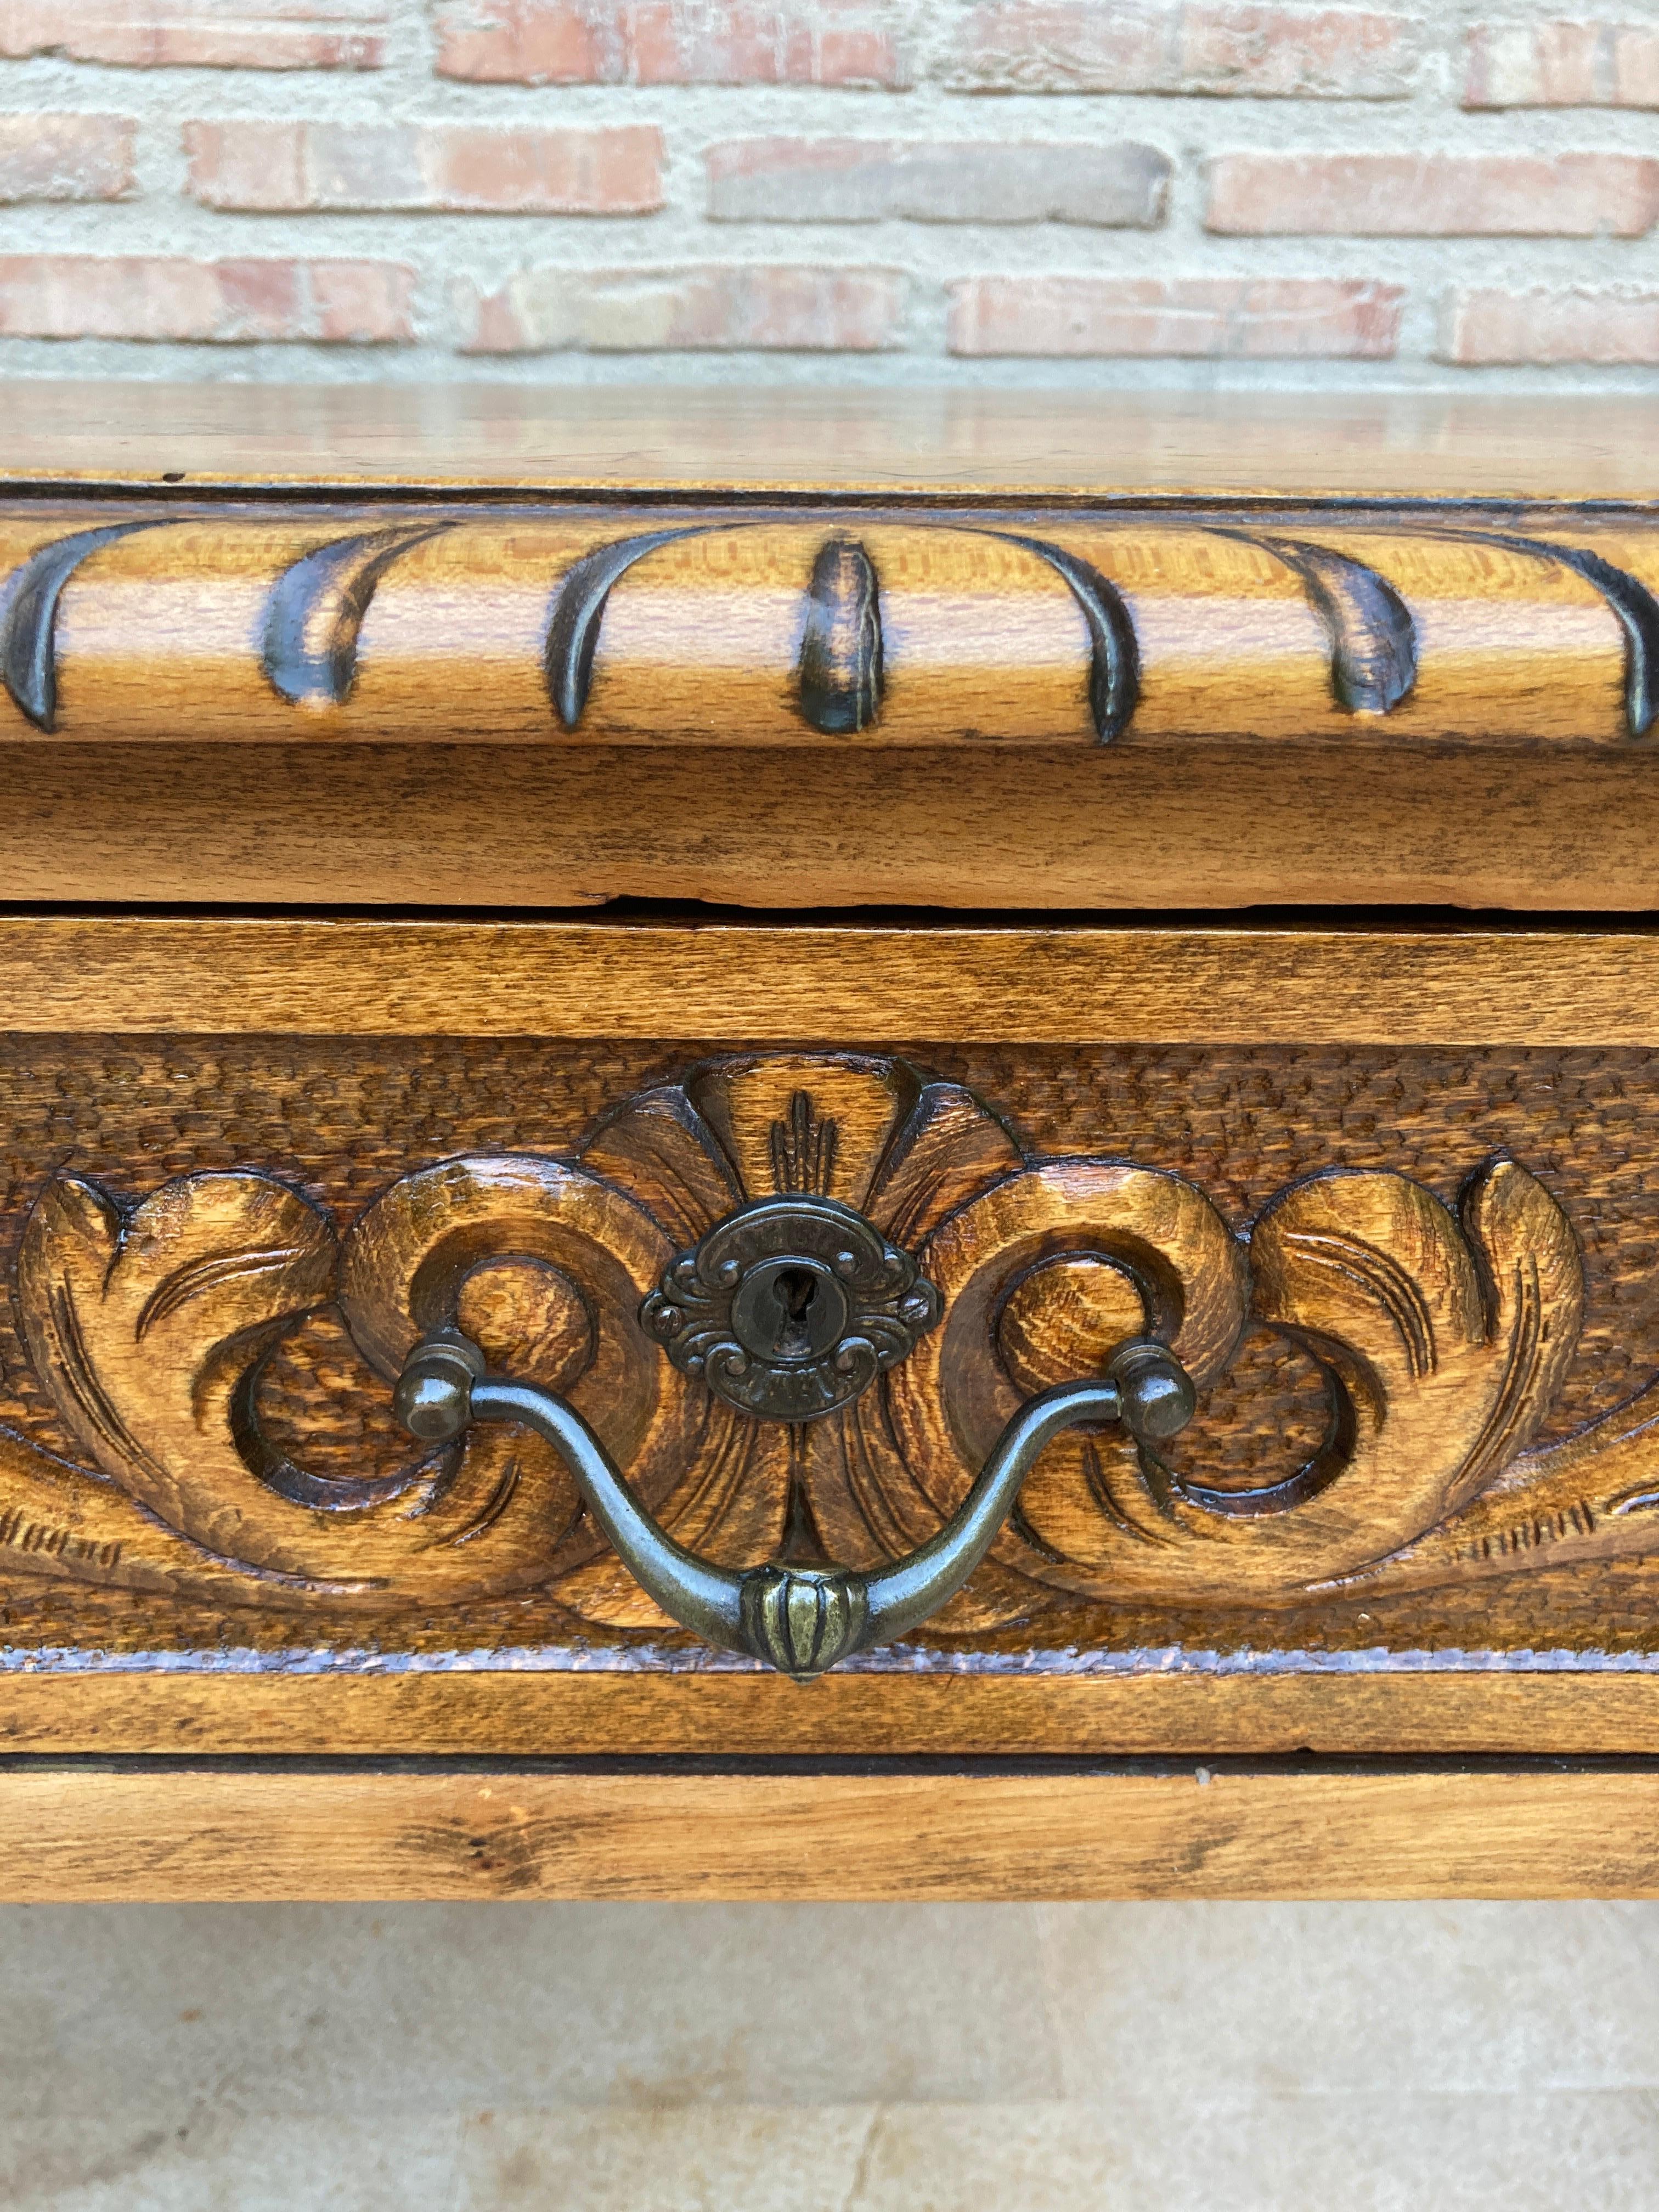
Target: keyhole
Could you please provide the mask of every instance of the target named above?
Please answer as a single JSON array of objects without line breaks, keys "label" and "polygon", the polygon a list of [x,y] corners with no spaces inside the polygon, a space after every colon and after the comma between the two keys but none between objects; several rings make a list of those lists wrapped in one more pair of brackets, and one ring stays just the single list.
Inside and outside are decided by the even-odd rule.
[{"label": "keyhole", "polygon": [[773,1290],[777,1309],[775,1352],[781,1358],[801,1357],[811,1351],[810,1312],[819,1290],[819,1279],[814,1273],[805,1268],[786,1267],[774,1279]]},{"label": "keyhole", "polygon": [[760,1262],[745,1274],[734,1295],[732,1310],[732,1328],[744,1350],[755,1358],[781,1366],[810,1364],[839,1340],[850,1316],[847,1291],[823,1264],[800,1255],[780,1255]]}]

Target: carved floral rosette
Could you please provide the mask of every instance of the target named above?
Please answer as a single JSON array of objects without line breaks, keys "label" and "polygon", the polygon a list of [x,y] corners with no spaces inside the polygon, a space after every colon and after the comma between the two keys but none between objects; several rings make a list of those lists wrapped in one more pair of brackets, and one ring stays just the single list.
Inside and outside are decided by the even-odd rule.
[{"label": "carved floral rosette", "polygon": [[[728,1060],[629,1099],[569,1160],[526,1154],[464,1157],[416,1169],[388,1188],[342,1237],[317,1205],[266,1173],[187,1175],[128,1208],[73,1171],[58,1171],[33,1207],[15,1287],[29,1358],[80,1457],[71,1461],[0,1431],[0,1565],[15,1571],[316,1614],[452,1606],[543,1586],[587,1622],[641,1630],[666,1624],[599,1536],[552,1448],[520,1431],[484,1425],[382,1476],[318,1475],[276,1447],[258,1418],[262,1368],[307,1316],[332,1307],[388,1386],[422,1335],[458,1322],[501,1371],[567,1393],[674,1538],[725,1566],[746,1566],[787,1552],[870,1568],[923,1543],[962,1499],[1008,1416],[1035,1390],[1093,1373],[1122,1339],[1150,1333],[1168,1344],[1203,1393],[1225,1372],[1248,1321],[1295,1340],[1328,1378],[1328,1432],[1305,1464],[1264,1487],[1211,1486],[1110,1429],[1063,1435],[1044,1451],[988,1563],[933,1625],[945,1635],[998,1626],[1070,1596],[1273,1607],[1647,1551],[1659,1490],[1659,1385],[1561,1443],[1532,1448],[1577,1342],[1584,1301],[1577,1241],[1556,1198],[1519,1164],[1494,1157],[1468,1182],[1455,1212],[1403,1174],[1329,1170],[1278,1194],[1241,1240],[1194,1182],[1109,1157],[1036,1160],[970,1092],[889,1059],[825,1054]],[[808,1422],[754,1419],[673,1365],[641,1326],[641,1310],[673,1257],[746,1203],[789,1191],[837,1200],[914,1257],[942,1296],[944,1320],[853,1401]]]}]

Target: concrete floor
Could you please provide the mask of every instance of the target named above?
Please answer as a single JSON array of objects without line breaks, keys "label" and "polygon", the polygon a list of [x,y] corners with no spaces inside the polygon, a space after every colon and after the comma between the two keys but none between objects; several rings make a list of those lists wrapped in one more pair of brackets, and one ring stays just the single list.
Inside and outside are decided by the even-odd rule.
[{"label": "concrete floor", "polygon": [[550,1905],[0,1909],[0,2203],[11,2212],[488,2212],[531,2206],[597,2212],[1255,2212],[1651,2211],[1659,2203],[1659,1907],[1595,1905],[727,1908]]}]

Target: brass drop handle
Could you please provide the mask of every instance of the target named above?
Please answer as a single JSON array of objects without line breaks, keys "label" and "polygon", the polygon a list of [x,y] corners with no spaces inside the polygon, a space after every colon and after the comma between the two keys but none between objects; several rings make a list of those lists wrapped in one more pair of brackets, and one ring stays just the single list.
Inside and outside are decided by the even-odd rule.
[{"label": "brass drop handle", "polygon": [[600,1440],[581,1415],[556,1391],[489,1374],[482,1352],[457,1331],[445,1329],[417,1344],[402,1370],[394,1395],[398,1415],[415,1437],[433,1443],[453,1440],[472,1422],[520,1424],[545,1439],[565,1461],[590,1511],[633,1575],[666,1613],[713,1644],[757,1658],[799,1680],[811,1680],[859,1650],[903,1636],[957,1594],[984,1557],[1041,1451],[1060,1431],[1083,1425],[1120,1421],[1138,1441],[1154,1445],[1177,1434],[1192,1417],[1197,1397],[1188,1374],[1164,1346],[1150,1339],[1131,1339],[1115,1348],[1099,1378],[1059,1385],[1026,1401],[1009,1419],[962,1504],[935,1535],[905,1558],[870,1571],[775,1562],[736,1571],[702,1559],[678,1543],[635,1498]]}]

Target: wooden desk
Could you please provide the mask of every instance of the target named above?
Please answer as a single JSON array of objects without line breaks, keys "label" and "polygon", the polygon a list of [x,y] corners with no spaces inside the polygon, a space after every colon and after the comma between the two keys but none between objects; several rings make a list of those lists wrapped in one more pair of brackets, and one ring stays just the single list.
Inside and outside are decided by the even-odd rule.
[{"label": "wooden desk", "polygon": [[[1651,746],[1659,711],[1659,405],[1066,398],[281,391],[19,386],[0,507],[0,793],[11,902],[0,915],[0,1891],[9,1896],[1652,1894],[1659,1710],[1659,988]],[[453,1332],[490,1373],[569,1407],[713,1593],[705,1613],[668,1599],[582,1456],[460,1382],[459,1427],[419,1429],[421,1363]],[[882,1609],[1041,1393],[1111,1389],[1042,1444],[963,1585],[917,1617]]]}]

